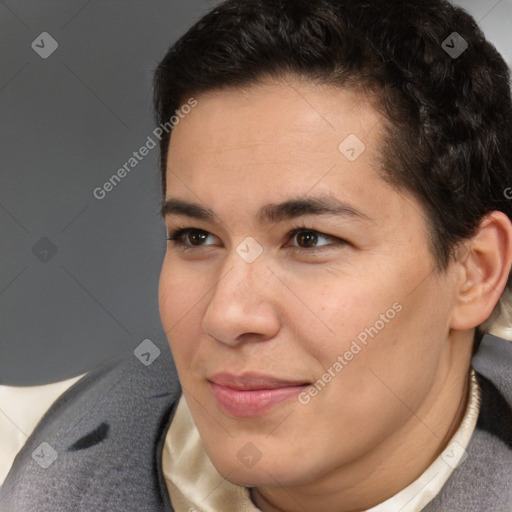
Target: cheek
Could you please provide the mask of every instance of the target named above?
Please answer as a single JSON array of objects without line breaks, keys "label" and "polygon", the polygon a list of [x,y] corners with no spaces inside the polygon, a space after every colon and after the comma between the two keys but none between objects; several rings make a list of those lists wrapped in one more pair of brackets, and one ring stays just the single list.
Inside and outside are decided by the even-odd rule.
[{"label": "cheek", "polygon": [[174,275],[169,270],[169,266],[164,260],[159,280],[159,287],[158,291],[160,316],[162,323],[167,335],[169,335],[168,331],[173,324],[174,317],[176,316],[176,291],[179,289],[173,283]]},{"label": "cheek", "polygon": [[194,326],[200,326],[201,320],[197,316],[198,298],[202,295],[187,284],[191,281],[187,277],[185,272],[181,272],[167,257],[162,267],[159,282],[158,297],[161,322],[177,365],[190,358],[194,348],[193,340],[198,338],[194,330]]},{"label": "cheek", "polygon": [[167,254],[162,265],[159,282],[159,304],[162,321],[172,325],[185,320],[187,313],[193,310],[194,306],[198,302],[202,295],[200,287],[201,279],[193,275],[177,263],[176,259]]},{"label": "cheek", "polygon": [[[347,278],[337,281],[333,279],[325,282],[321,292],[316,299],[319,305],[317,317],[310,317],[308,322],[302,321],[308,332],[307,339],[315,341],[310,348],[324,364],[332,362],[350,348],[352,341],[359,339],[362,347],[369,338],[368,330],[378,321],[379,332],[385,330],[395,314],[392,297],[394,296],[387,287],[379,288],[379,283],[357,278]],[[388,312],[388,323],[381,325],[380,315]]]},{"label": "cheek", "polygon": [[373,274],[367,273],[364,278],[349,277],[336,283],[334,279],[327,283],[318,297],[321,305],[318,309],[318,318],[309,322],[301,321],[307,334],[301,339],[308,340],[307,352],[317,360],[323,368],[320,373],[330,369],[336,376],[344,374],[342,378],[337,378],[333,390],[343,382],[343,389],[356,397],[364,396],[367,390],[379,385],[372,370],[403,390],[415,379],[414,374],[424,368],[434,368],[437,363],[440,347],[431,343],[431,336],[441,339],[441,332],[436,332],[431,323],[443,324],[443,304],[437,304],[432,283],[417,288],[414,293],[410,293],[415,276],[403,276],[396,270],[388,273],[378,272]]},{"label": "cheek", "polygon": [[336,346],[325,343],[319,356],[325,369],[332,367],[339,355],[343,358],[332,384],[323,392],[325,401],[340,415],[352,419],[344,426],[350,430],[353,424],[363,425],[369,419],[380,428],[395,428],[408,418],[411,410],[417,410],[429,391],[443,350],[446,305],[440,300],[436,302],[436,283],[430,283],[410,294],[390,292],[372,300],[368,294],[367,302],[351,302],[352,307],[347,309],[338,323],[340,331]]}]

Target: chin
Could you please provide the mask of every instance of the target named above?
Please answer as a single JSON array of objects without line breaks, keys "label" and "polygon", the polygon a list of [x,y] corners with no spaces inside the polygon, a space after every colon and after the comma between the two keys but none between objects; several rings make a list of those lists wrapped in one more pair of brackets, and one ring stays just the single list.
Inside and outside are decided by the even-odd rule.
[{"label": "chin", "polygon": [[262,458],[251,467],[246,467],[237,459],[233,465],[233,459],[225,459],[224,456],[221,460],[210,457],[212,463],[218,472],[228,481],[236,485],[244,487],[264,487],[287,486],[293,486],[306,484],[315,477],[313,470],[304,466],[298,467],[296,463],[289,463],[283,464],[283,460],[275,460]]}]

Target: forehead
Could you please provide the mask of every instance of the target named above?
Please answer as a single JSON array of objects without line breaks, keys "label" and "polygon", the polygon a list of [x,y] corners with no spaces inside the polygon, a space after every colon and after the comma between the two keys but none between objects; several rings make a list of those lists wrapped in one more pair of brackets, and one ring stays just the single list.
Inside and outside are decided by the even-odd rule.
[{"label": "forehead", "polygon": [[196,146],[211,151],[233,148],[235,145],[261,143],[272,145],[300,143],[306,149],[317,145],[318,139],[306,136],[320,133],[325,140],[324,150],[329,145],[334,152],[338,152],[338,143],[352,133],[369,144],[374,141],[370,138],[379,131],[381,118],[379,113],[373,108],[365,96],[351,89],[324,85],[317,85],[297,79],[287,78],[280,81],[267,81],[240,88],[230,88],[208,92],[197,97],[197,106],[174,128],[170,143],[170,150],[175,148],[177,138],[179,143],[192,129],[198,137],[193,142]]},{"label": "forehead", "polygon": [[363,95],[348,89],[289,80],[263,83],[244,88],[220,90],[196,96],[197,106],[174,127],[170,142],[167,165],[167,196],[201,204],[207,209],[218,214],[245,215],[248,211],[261,222],[262,206],[285,201],[292,197],[330,196],[350,206],[367,217],[393,215],[404,205],[392,204],[393,191],[380,175],[380,149],[383,121],[380,115]]},{"label": "forehead", "polygon": [[208,170],[214,168],[217,176],[223,171],[238,172],[248,178],[250,173],[269,171],[276,177],[287,169],[295,169],[293,179],[306,181],[315,177],[322,171],[326,171],[338,163],[349,164],[354,168],[369,164],[375,165],[379,155],[379,136],[381,128],[381,117],[363,96],[351,90],[330,86],[321,86],[289,78],[285,81],[264,82],[244,88],[229,88],[197,96],[197,105],[174,128],[170,140],[167,167],[183,172],[201,170],[203,178],[207,178]]}]

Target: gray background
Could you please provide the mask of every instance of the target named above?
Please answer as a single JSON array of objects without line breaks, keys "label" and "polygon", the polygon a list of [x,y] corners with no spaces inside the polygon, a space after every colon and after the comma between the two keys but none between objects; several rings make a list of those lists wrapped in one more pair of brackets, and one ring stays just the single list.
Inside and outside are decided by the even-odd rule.
[{"label": "gray background", "polygon": [[[158,214],[160,188],[156,147],[101,201],[92,196],[94,188],[102,186],[145,142],[155,128],[151,111],[151,82],[153,70],[170,45],[216,3],[212,0],[0,0],[0,117],[2,128],[0,147],[0,383],[15,385],[41,384],[76,376],[119,354],[132,352],[145,338],[164,348],[167,341],[159,319],[157,292],[160,267],[165,251],[165,228]],[[468,9],[508,62],[512,64],[512,0],[463,0],[454,2]],[[44,60],[30,45],[43,32],[48,32],[59,44],[54,53]]]}]

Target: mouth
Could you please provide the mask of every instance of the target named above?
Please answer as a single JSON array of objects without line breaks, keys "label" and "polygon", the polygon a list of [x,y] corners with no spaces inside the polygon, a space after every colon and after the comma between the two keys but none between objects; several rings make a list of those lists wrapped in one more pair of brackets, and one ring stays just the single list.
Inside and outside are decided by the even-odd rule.
[{"label": "mouth", "polygon": [[218,373],[208,378],[208,384],[219,406],[224,413],[234,417],[250,417],[264,414],[287,400],[300,393],[312,383],[308,382],[284,379],[262,374],[250,373],[239,375],[224,373]]}]

